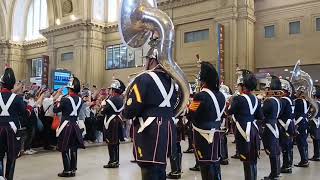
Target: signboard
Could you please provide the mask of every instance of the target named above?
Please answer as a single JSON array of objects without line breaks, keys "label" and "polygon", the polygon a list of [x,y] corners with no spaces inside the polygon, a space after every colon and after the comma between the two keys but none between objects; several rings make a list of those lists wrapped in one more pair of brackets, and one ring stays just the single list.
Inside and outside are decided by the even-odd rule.
[{"label": "signboard", "polygon": [[42,78],[40,77],[31,77],[30,80],[31,83],[33,84],[33,83],[40,87],[41,87],[42,83]]},{"label": "signboard", "polygon": [[43,59],[42,64],[43,62],[42,69],[43,67],[42,72],[42,85],[44,85],[48,87],[48,83],[49,69],[49,56],[43,56]]},{"label": "signboard", "polygon": [[66,88],[65,87],[68,83],[70,79],[71,75],[71,72],[70,72],[66,70],[57,70],[55,71],[54,72],[54,77],[53,79],[54,83],[53,87],[54,91],[59,90],[57,89],[63,88],[63,93],[65,96],[68,92]]},{"label": "signboard", "polygon": [[224,82],[225,77],[224,68],[224,61],[225,53],[224,55],[225,47],[224,48],[225,40],[225,30],[224,25],[220,24],[217,25],[218,44],[218,59],[217,63],[218,71],[218,76],[220,77],[220,81],[221,83]]}]

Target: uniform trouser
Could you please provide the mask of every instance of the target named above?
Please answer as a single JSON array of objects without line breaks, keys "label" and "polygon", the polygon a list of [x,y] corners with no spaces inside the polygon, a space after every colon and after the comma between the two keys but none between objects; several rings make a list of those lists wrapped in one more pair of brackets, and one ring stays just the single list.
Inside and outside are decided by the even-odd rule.
[{"label": "uniform trouser", "polygon": [[314,156],[312,157],[316,158],[320,158],[320,140],[316,139],[313,139],[314,154]]},{"label": "uniform trouser", "polygon": [[74,171],[74,173],[77,169],[77,149],[72,149],[74,148],[68,150],[68,151],[60,153],[62,154],[62,158],[63,162],[64,172],[69,172]]},{"label": "uniform trouser", "polygon": [[221,174],[220,163],[218,162],[214,162],[216,163],[206,164],[200,164],[200,168],[202,180],[221,180]]},{"label": "uniform trouser", "polygon": [[182,157],[182,152],[180,142],[177,142],[176,144],[177,150],[175,151],[177,151],[171,158],[170,156],[171,172],[181,173],[182,167],[181,169]]},{"label": "uniform trouser", "polygon": [[[7,155],[6,163],[6,167],[4,170],[4,160],[5,154],[6,152],[2,150],[0,150],[0,176],[4,177],[8,180],[13,180],[14,173],[15,167],[15,163],[16,159],[9,158]],[[5,175],[4,173],[5,170]],[[2,146],[1,148],[3,148]]]},{"label": "uniform trouser", "polygon": [[243,162],[244,171],[245,179],[246,180],[257,180],[257,163],[255,162]]},{"label": "uniform trouser", "polygon": [[187,132],[188,134],[187,133],[188,139],[188,149],[194,149],[193,146],[193,132],[191,127]]},{"label": "uniform trouser", "polygon": [[305,163],[308,162],[308,149],[307,136],[299,134],[298,134],[296,138],[296,141],[299,152],[301,159],[301,163]]},{"label": "uniform trouser", "polygon": [[108,144],[109,161],[108,165],[109,164],[117,162],[118,164],[119,160],[119,144]]},{"label": "uniform trouser", "polygon": [[227,140],[227,136],[228,135],[224,134],[221,139],[221,160],[224,161],[222,160],[227,160],[228,158],[228,149]]},{"label": "uniform trouser", "polygon": [[30,150],[32,145],[32,143],[35,133],[35,128],[33,125],[32,127],[28,127],[26,131],[26,138],[24,144],[24,150]]},{"label": "uniform trouser", "polygon": [[[9,159],[7,157],[6,164],[6,169],[4,169],[4,153],[1,153],[0,158],[0,176],[4,177],[8,180],[13,180],[14,173],[15,167],[15,161],[17,160]],[[4,174],[4,170],[5,172],[5,177]]]},{"label": "uniform trouser", "polygon": [[272,155],[272,156],[270,155],[269,157],[271,169],[271,172],[269,176],[271,178],[279,177],[280,173],[280,155]]},{"label": "uniform trouser", "polygon": [[157,164],[143,164],[145,165],[140,165],[141,171],[142,180],[165,180],[166,178],[166,174],[165,169],[166,171],[166,167],[165,165]]},{"label": "uniform trouser", "polygon": [[282,150],[283,161],[282,168],[280,169],[285,169],[292,168],[293,160],[293,141],[289,140],[291,141],[286,143],[288,144],[281,146]]}]

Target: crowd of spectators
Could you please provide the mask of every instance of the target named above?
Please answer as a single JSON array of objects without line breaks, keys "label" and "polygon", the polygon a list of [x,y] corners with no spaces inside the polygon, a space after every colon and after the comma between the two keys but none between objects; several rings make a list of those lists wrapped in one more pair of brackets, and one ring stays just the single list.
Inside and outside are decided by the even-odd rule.
[{"label": "crowd of spectators", "polygon": [[[22,83],[17,83],[17,84],[14,90],[16,94],[23,96],[24,101],[30,114],[27,119],[20,119],[21,125],[21,151],[20,155],[31,155],[38,152],[33,149],[41,150],[42,147],[45,150],[55,150],[57,142],[56,134],[56,130],[52,128],[52,123],[55,118],[59,117],[59,114],[54,114],[53,111],[54,103],[60,100],[64,95],[62,89],[54,90],[45,87],[41,87],[34,84],[27,86]],[[101,113],[106,100],[108,99],[109,94],[108,89],[98,89],[94,86],[88,87],[83,86],[80,95],[85,102],[86,112],[85,124],[86,128],[86,134],[84,138],[86,145],[98,143],[103,143],[103,123],[105,116]],[[126,142],[130,141],[130,132],[131,121],[123,121],[121,128],[122,128],[119,135],[122,142]]]}]

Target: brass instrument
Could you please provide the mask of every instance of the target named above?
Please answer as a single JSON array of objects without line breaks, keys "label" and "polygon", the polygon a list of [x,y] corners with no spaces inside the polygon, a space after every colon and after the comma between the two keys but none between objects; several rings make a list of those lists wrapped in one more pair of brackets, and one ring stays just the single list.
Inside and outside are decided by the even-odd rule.
[{"label": "brass instrument", "polygon": [[[179,86],[182,95],[178,105],[175,110],[175,114],[180,114],[185,108],[188,102],[190,94],[190,89],[188,81],[184,73],[176,63],[173,58],[173,48],[175,37],[175,31],[173,23],[169,16],[164,12],[158,9],[156,0],[122,0],[120,10],[119,31],[123,43],[132,48],[141,48],[148,40],[150,37],[154,40],[149,42],[150,48],[148,55],[155,52],[157,53],[157,59],[161,68],[173,78]],[[133,84],[129,83],[127,90],[124,94],[126,99]],[[158,38],[153,37],[158,35]],[[138,76],[143,73],[142,71]]]},{"label": "brass instrument", "polygon": [[263,99],[271,97],[276,97],[280,98],[285,96],[287,94],[284,91],[280,90],[271,90],[269,91],[252,91],[252,94],[256,95],[259,99]]},{"label": "brass instrument", "polygon": [[313,96],[313,90],[314,86],[313,81],[310,75],[307,73],[301,70],[300,65],[301,63],[299,59],[295,66],[292,74],[291,81],[293,85],[294,88],[298,94],[298,96],[303,97],[311,104],[311,107],[309,113],[310,113],[308,117],[312,119],[318,114],[319,108],[316,101]]}]

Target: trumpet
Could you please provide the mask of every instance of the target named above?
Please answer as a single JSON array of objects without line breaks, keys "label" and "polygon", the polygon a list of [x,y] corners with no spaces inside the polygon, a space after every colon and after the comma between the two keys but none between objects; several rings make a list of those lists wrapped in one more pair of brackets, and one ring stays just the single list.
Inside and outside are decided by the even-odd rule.
[{"label": "trumpet", "polygon": [[263,99],[271,97],[279,97],[277,98],[284,97],[286,95],[285,91],[281,90],[271,90],[267,91],[252,91],[252,94],[256,95],[256,96],[261,98]]}]

